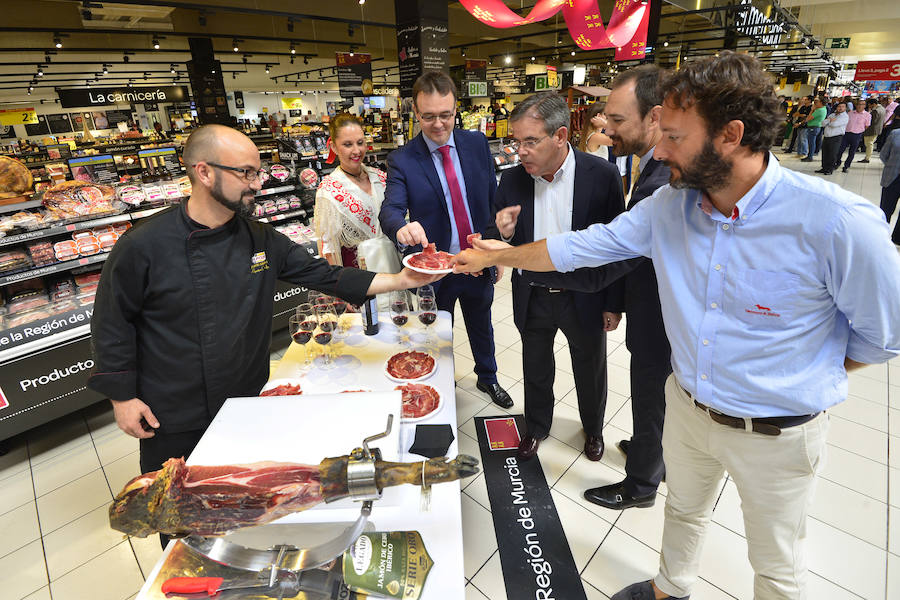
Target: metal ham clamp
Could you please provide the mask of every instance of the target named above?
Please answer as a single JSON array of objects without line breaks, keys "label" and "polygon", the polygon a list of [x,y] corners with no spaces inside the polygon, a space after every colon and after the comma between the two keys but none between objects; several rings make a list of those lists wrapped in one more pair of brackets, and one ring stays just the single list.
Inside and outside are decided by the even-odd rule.
[{"label": "metal ham clamp", "polygon": [[326,565],[344,553],[364,531],[372,511],[373,502],[381,497],[376,482],[376,461],[382,457],[379,448],[370,448],[369,444],[388,435],[392,430],[393,415],[388,415],[386,431],[364,438],[361,447],[354,449],[347,464],[347,485],[351,499],[362,503],[359,518],[333,539],[311,548],[303,548],[282,544],[264,550],[245,547],[223,538],[210,538],[192,534],[180,540],[192,550],[218,563],[241,570],[255,571],[256,575],[229,581],[218,578],[173,578],[164,583],[164,593],[206,593],[210,595],[231,589],[254,590],[273,597],[291,597],[301,591],[313,592],[320,591],[322,585],[330,585],[330,581],[319,581],[323,576],[300,573]]}]

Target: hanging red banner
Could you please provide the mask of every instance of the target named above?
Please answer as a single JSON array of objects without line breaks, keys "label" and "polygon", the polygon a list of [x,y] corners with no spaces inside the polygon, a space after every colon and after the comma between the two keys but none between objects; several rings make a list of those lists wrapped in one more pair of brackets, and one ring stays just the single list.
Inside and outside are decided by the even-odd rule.
[{"label": "hanging red banner", "polygon": [[640,0],[616,0],[611,18],[605,27],[596,0],[538,0],[526,17],[522,17],[510,9],[500,0],[460,0],[461,4],[479,21],[494,28],[508,28],[530,24],[548,19],[558,13],[561,7],[571,37],[582,50],[593,50],[616,47],[615,60],[626,60],[643,58],[645,53],[647,32],[649,20],[649,2]]}]

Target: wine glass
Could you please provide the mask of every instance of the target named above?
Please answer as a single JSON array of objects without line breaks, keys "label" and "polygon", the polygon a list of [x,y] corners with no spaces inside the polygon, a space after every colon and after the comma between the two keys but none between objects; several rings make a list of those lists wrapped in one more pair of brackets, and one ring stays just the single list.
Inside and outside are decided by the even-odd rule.
[{"label": "wine glass", "polygon": [[407,291],[405,290],[391,292],[390,302],[391,318],[393,322],[397,327],[397,343],[401,346],[405,347],[409,345],[408,339],[404,338],[403,327],[408,323],[410,306]]},{"label": "wine glass", "polygon": [[323,359],[324,368],[330,368],[332,364],[327,345],[332,341],[333,333],[337,326],[336,319],[336,315],[332,312],[330,303],[319,303],[314,306],[314,308],[318,323],[318,328],[314,334],[314,341],[324,348]]},{"label": "wine glass", "polygon": [[347,328],[345,322],[341,318],[348,309],[348,303],[344,300],[335,296],[332,303],[333,309],[337,317],[339,325],[339,330],[342,334],[346,333]]},{"label": "wine glass", "polygon": [[305,355],[304,366],[309,366],[311,362],[308,349],[306,345],[311,339],[317,324],[316,316],[311,305],[307,303],[303,303],[296,307],[296,314],[290,317],[289,322],[289,328],[293,341],[304,346],[304,353]]},{"label": "wine glass", "polygon": [[429,327],[436,321],[437,311],[435,295],[433,286],[429,285],[425,285],[418,288],[417,292],[419,313],[418,318],[425,328],[426,344],[426,349],[430,344]]}]

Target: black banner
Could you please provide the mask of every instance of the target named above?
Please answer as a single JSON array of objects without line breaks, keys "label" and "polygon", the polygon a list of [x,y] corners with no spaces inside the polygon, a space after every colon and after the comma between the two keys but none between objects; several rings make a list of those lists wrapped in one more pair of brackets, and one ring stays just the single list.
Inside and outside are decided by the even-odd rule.
[{"label": "black banner", "polygon": [[188,61],[187,66],[199,120],[201,124],[230,124],[231,118],[227,103],[227,98],[221,71],[221,65],[218,60],[211,63],[199,63],[195,61]]},{"label": "black banner", "polygon": [[70,118],[72,125],[74,131],[79,132],[84,130],[85,125],[85,121],[87,121],[87,129],[95,129],[93,121],[93,117],[91,113],[70,113]]},{"label": "black banner", "polygon": [[15,131],[13,125],[0,125],[0,139],[15,139],[16,137]]},{"label": "black banner", "polygon": [[423,18],[420,25],[421,37],[421,62],[423,71],[432,70],[447,71],[449,67],[448,28],[447,20],[431,19]]},{"label": "black banner", "polygon": [[49,134],[49,130],[46,118],[44,115],[37,115],[38,123],[32,124],[25,124],[26,134],[28,136],[44,135]]},{"label": "black banner", "polygon": [[234,100],[236,108],[240,110],[245,107],[244,100],[243,91],[234,91]]},{"label": "black banner", "polygon": [[72,126],[69,115],[65,113],[60,114],[52,114],[46,116],[50,133],[67,133],[72,132]]},{"label": "black banner", "polygon": [[477,59],[467,59],[465,63],[465,70],[464,79],[467,81],[487,81],[487,75],[486,71],[487,65],[487,60]]},{"label": "black banner", "polygon": [[345,53],[337,52],[336,57],[337,73],[341,98],[348,98],[373,95],[374,91],[372,77],[371,54]]},{"label": "black banner", "polygon": [[448,3],[434,2],[424,2],[420,0],[395,0],[395,17],[397,25],[398,51],[400,78],[400,94],[404,97],[411,96],[413,84],[424,70],[435,69],[445,71],[449,70],[448,36]]},{"label": "black banner", "polygon": [[500,557],[507,598],[564,598],[568,600],[587,600],[579,573],[566,538],[538,457],[520,463],[516,456],[518,431],[526,431],[522,414],[514,417],[474,417]]},{"label": "black banner", "polygon": [[62,108],[98,106],[131,103],[165,102],[167,103],[188,101],[189,95],[187,86],[167,86],[131,87],[70,89],[61,89],[57,91]]},{"label": "black banner", "polygon": [[26,324],[0,331],[0,350],[5,350],[48,337],[55,334],[89,323],[93,309],[93,305],[81,307]]}]

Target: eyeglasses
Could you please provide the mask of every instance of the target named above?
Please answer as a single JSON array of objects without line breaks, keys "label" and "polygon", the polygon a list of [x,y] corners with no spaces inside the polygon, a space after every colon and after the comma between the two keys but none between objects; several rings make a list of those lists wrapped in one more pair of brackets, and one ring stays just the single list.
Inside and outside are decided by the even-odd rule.
[{"label": "eyeglasses", "polygon": [[437,119],[439,119],[444,122],[448,122],[453,119],[455,115],[455,111],[447,111],[436,115],[430,113],[419,115],[419,120],[423,122],[431,124]]},{"label": "eyeglasses", "polygon": [[[239,174],[238,176],[242,178],[246,182],[250,183],[259,179],[263,171],[262,169],[257,169],[250,167],[244,168],[228,166],[210,162],[206,162],[205,164],[220,169],[231,171]],[[193,168],[196,168],[196,163]]]},{"label": "eyeglasses", "polygon": [[518,140],[511,137],[509,144],[514,151],[518,152],[522,148],[529,150],[533,150],[540,142],[549,137],[549,135],[546,135],[539,138],[527,138],[523,140]]}]

